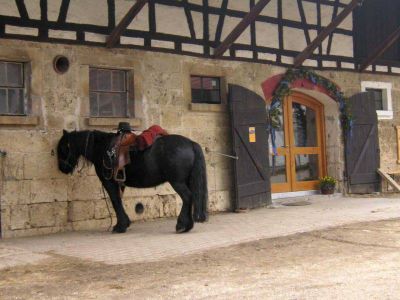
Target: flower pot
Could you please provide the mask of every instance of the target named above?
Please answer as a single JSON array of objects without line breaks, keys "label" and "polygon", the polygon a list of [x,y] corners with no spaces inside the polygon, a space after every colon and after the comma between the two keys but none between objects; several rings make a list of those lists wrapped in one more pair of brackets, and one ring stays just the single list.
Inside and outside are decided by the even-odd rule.
[{"label": "flower pot", "polygon": [[321,194],[327,195],[332,194],[334,193],[335,187],[336,186],[323,186],[325,187],[321,187]]}]

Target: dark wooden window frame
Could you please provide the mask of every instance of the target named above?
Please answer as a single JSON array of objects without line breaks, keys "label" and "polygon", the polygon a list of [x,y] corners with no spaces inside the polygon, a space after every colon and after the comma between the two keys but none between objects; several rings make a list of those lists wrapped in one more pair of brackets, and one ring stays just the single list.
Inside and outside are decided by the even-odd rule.
[{"label": "dark wooden window frame", "polygon": [[[197,77],[201,79],[201,89],[200,87],[201,93],[201,102],[193,102],[193,89],[191,85],[192,103],[201,104],[219,104],[217,105],[223,104],[222,89],[222,84],[224,84],[224,82],[222,78],[217,76],[210,76],[200,75],[190,74],[190,79],[194,78],[192,77]],[[218,91],[219,93],[219,102],[213,102],[206,98],[204,94],[203,81],[203,79],[207,79],[205,78],[216,79],[217,79],[219,88],[215,89],[208,89],[211,91]],[[195,90],[200,90],[198,89],[197,89]]]},{"label": "dark wooden window frame", "polygon": [[[123,92],[126,93],[126,109],[123,115],[112,115],[108,116],[94,115],[91,114],[90,102],[89,105],[89,112],[90,118],[133,118],[135,114],[135,110],[134,108],[135,104],[134,89],[134,73],[132,69],[115,68],[111,67],[97,66],[89,66],[89,81],[90,83],[90,70],[93,69],[112,71],[119,71],[124,72],[125,76],[125,89]],[[92,92],[101,93],[123,93],[121,92],[112,91],[104,90],[92,90],[89,83],[89,98]]]},{"label": "dark wooden window frame", "polygon": [[0,89],[7,89],[5,90],[14,89],[21,89],[23,92],[23,111],[18,113],[14,113],[6,112],[4,113],[0,112],[0,116],[26,116],[31,114],[31,110],[30,87],[30,78],[31,70],[30,63],[25,61],[4,60],[0,60],[0,63],[4,63],[19,64],[22,66],[22,73],[21,71],[22,79],[22,86],[7,86],[9,85],[0,86]]},{"label": "dark wooden window frame", "polygon": [[368,92],[368,90],[381,90],[382,92],[382,101],[383,109],[381,110],[376,109],[376,112],[378,116],[378,120],[387,119],[393,119],[393,99],[392,90],[393,88],[391,83],[389,82],[362,81],[361,84],[361,90],[364,92]]},{"label": "dark wooden window frame", "polygon": [[[384,95],[385,91],[385,90],[381,88],[368,88],[367,86],[366,91],[369,92],[370,92],[374,94],[375,106],[376,110],[382,110],[380,111],[387,110],[387,103],[385,103]],[[377,99],[377,93],[380,94],[380,99]],[[377,100],[379,100],[379,108],[377,105]]]}]

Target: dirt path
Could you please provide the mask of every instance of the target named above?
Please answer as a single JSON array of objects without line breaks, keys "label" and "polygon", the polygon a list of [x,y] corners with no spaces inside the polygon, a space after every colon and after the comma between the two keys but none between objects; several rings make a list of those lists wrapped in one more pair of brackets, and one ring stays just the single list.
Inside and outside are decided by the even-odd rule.
[{"label": "dirt path", "polygon": [[235,299],[239,298],[260,299],[400,299],[400,220],[389,220],[380,222],[360,223],[331,229],[260,241],[209,251],[200,254],[150,263],[119,265],[105,265],[53,254],[51,258],[37,265],[11,268],[0,272],[0,299],[173,299]]}]

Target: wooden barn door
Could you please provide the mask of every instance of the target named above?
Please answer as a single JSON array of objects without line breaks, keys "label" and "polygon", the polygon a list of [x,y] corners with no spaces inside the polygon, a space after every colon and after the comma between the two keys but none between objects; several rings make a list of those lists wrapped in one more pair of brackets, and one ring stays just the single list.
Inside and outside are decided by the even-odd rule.
[{"label": "wooden barn door", "polygon": [[348,179],[349,193],[370,193],[379,191],[380,183],[380,179],[377,170],[379,168],[380,160],[377,121],[377,117],[373,95],[371,93],[365,92],[353,96],[349,99],[351,112],[354,120],[352,135],[346,138],[346,168]]},{"label": "wooden barn door", "polygon": [[271,203],[271,195],[268,160],[268,142],[267,123],[265,102],[260,96],[251,91],[236,85],[229,85],[229,91],[230,111],[231,115],[234,152],[238,158],[235,162],[235,185],[236,191],[235,208],[239,209],[254,208],[264,206]]}]

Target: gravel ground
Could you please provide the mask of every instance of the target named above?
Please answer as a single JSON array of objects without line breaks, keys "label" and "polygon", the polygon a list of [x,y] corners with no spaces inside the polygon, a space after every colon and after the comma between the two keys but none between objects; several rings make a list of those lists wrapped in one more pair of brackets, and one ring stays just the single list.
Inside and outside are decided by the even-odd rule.
[{"label": "gravel ground", "polygon": [[36,264],[8,268],[0,271],[0,299],[210,299],[395,299],[400,299],[400,224],[400,219],[360,223],[323,230],[264,240],[222,248],[215,249],[196,254],[154,262],[119,265],[111,265],[63,256],[58,254],[46,253],[49,257]]}]

